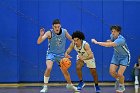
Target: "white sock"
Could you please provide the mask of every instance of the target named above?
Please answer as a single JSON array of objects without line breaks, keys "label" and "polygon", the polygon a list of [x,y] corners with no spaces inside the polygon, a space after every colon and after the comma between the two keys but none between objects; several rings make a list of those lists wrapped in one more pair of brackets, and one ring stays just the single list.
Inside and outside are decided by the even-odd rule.
[{"label": "white sock", "polygon": [[138,76],[135,76],[135,81],[138,81]]},{"label": "white sock", "polygon": [[50,77],[45,77],[44,75],[44,82],[45,84],[48,83]]}]

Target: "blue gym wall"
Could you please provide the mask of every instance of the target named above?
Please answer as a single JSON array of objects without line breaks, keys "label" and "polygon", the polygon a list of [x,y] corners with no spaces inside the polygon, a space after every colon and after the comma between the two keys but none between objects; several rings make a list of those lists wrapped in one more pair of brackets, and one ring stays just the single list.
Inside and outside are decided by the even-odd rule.
[{"label": "blue gym wall", "polygon": [[[95,38],[99,41],[105,41],[109,39],[110,33],[110,26],[108,25],[118,24],[122,26],[122,33],[126,38],[131,54],[131,64],[127,69],[125,73],[126,81],[132,81],[132,71],[134,63],[137,62],[137,58],[139,55],[140,48],[139,41],[139,34],[140,34],[139,30],[140,20],[139,15],[140,17],[140,12],[138,12],[140,8],[140,0],[0,0],[0,83],[11,82],[43,82],[43,77],[44,71],[46,67],[45,61],[47,46],[47,40],[40,45],[36,44],[39,34],[39,30],[42,25],[48,31],[52,26],[52,22],[55,18],[59,18],[61,22],[63,28],[66,28],[71,35],[74,30],[79,30],[83,31],[86,37],[86,41],[88,41],[93,51],[96,60],[97,70],[99,78],[99,81],[111,81],[115,80],[109,75],[109,67],[113,52],[113,48],[108,48],[99,46],[91,43],[91,38]],[[51,74],[50,81],[65,81],[65,80],[57,64],[54,64]],[[71,57],[72,65],[69,69],[72,81],[78,81],[78,78],[76,74],[75,63],[76,56],[76,52],[72,50]],[[88,69],[85,66],[83,69],[83,77],[85,81],[92,81],[93,79]],[[68,40],[66,48],[69,46],[70,42]]]}]

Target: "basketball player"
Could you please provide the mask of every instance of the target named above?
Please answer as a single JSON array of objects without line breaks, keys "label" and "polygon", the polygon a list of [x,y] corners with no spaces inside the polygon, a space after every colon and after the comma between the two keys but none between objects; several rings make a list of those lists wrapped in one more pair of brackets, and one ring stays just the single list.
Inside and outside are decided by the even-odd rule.
[{"label": "basketball player", "polygon": [[[110,66],[110,73],[112,76],[113,77],[116,79],[115,87],[117,92],[121,92],[125,91],[124,80],[125,79],[124,75],[123,75],[125,71],[127,66],[129,65],[130,61],[130,53],[126,43],[126,39],[120,34],[121,32],[121,27],[117,25],[113,25],[115,26],[111,26],[111,36],[110,34],[111,39],[109,40],[106,41],[108,42],[98,42],[94,39],[92,39],[92,42],[99,45],[107,47],[112,47],[114,48],[114,52]],[[118,72],[116,71],[118,68]]]},{"label": "basketball player", "polygon": [[[55,19],[52,24],[52,28],[54,28],[49,30],[50,31],[45,32],[45,29],[43,28],[40,29],[40,35],[37,41],[37,44],[39,44],[43,42],[44,40],[48,38],[48,50],[46,56],[46,63],[47,67],[45,72],[44,75],[44,86],[42,90],[39,92],[42,92],[43,93],[48,91],[47,85],[50,77],[50,72],[51,72],[54,61],[55,61],[59,64],[60,61],[63,57],[64,59],[65,46],[66,42],[66,38],[67,38],[71,41],[72,41],[72,37],[69,34],[66,29],[61,28],[61,25],[59,19]],[[70,76],[68,71],[63,69],[60,67],[61,70],[68,84],[67,84],[66,88],[75,90],[76,92],[77,88],[74,86],[72,85],[74,84],[72,84]]]},{"label": "basketball player", "polygon": [[86,64],[90,71],[90,72],[94,79],[95,83],[95,91],[98,93],[100,92],[100,87],[98,85],[98,74],[97,76],[95,61],[94,56],[92,52],[89,44],[85,41],[84,42],[85,37],[83,33],[79,31],[75,31],[74,33],[73,31],[72,37],[73,41],[70,45],[66,52],[65,53],[65,57],[71,58],[70,57],[70,55],[69,55],[72,50],[74,49],[76,50],[78,54],[77,56],[76,69],[78,77],[80,81],[77,87],[78,90],[80,90],[85,86],[82,76],[82,68],[84,65],[85,64]]}]

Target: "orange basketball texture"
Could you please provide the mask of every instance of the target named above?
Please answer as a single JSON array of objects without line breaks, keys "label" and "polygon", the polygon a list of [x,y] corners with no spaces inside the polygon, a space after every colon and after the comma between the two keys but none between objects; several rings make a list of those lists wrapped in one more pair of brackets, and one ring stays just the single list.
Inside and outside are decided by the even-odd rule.
[{"label": "orange basketball texture", "polygon": [[71,65],[71,60],[68,58],[62,58],[60,61],[60,65],[62,69],[68,69]]}]

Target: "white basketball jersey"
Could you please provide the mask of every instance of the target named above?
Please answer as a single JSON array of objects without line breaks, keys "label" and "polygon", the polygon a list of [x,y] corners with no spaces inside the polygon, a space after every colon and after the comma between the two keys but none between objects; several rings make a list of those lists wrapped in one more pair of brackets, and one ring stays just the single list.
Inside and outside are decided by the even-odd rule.
[{"label": "white basketball jersey", "polygon": [[87,42],[85,41],[84,40],[81,46],[82,47],[77,48],[75,44],[74,48],[77,52],[79,56],[88,57],[88,56],[87,52],[86,52],[84,47]]},{"label": "white basketball jersey", "polygon": [[[88,56],[88,54],[85,49],[85,44],[87,44],[87,42],[85,41],[83,41],[81,47],[79,48],[77,48],[75,44],[74,48],[77,52],[78,53],[77,57],[77,61],[79,59],[78,55],[81,56],[85,57],[86,59]],[[95,60],[94,57],[92,59],[84,60],[83,60],[87,65],[88,68],[96,68]]]}]

